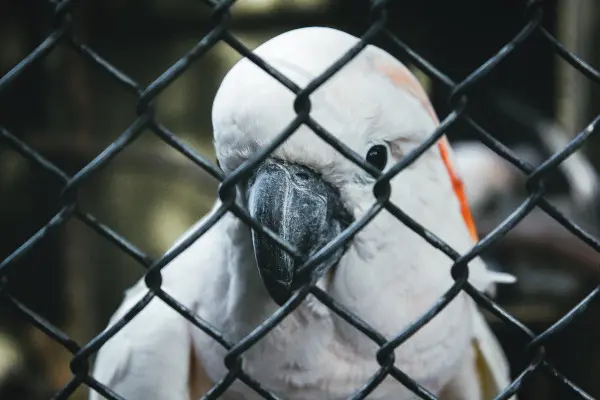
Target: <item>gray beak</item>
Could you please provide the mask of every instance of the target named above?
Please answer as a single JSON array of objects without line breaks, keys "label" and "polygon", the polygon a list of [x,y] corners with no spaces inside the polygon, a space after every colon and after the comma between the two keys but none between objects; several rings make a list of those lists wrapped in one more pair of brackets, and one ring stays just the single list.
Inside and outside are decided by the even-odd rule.
[{"label": "gray beak", "polygon": [[[338,190],[323,180],[315,171],[303,166],[270,159],[260,166],[249,180],[247,191],[248,208],[251,215],[307,257],[319,250],[343,231],[353,220],[342,205]],[[289,299],[295,289],[307,281],[298,277],[298,268],[302,265],[304,260],[297,260],[270,240],[252,229],[253,245],[259,272],[266,288],[273,300],[280,305]],[[336,265],[345,250],[340,249],[322,263],[318,265],[314,271],[318,274],[333,261]]]}]

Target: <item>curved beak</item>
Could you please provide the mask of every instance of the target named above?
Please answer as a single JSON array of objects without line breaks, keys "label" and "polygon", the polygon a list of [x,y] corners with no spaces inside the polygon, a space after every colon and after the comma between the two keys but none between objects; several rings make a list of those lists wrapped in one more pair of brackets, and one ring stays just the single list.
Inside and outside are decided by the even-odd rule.
[{"label": "curved beak", "polygon": [[[282,305],[303,282],[299,282],[298,269],[309,256],[319,250],[343,231],[353,220],[343,206],[338,190],[324,180],[313,170],[301,165],[270,159],[259,167],[249,181],[247,191],[248,206],[250,214],[305,256],[304,260],[297,260],[270,240],[252,229],[253,246],[259,273],[267,290],[272,298],[277,304]],[[326,260],[314,269],[316,274],[322,273],[326,266],[338,263],[344,252],[343,248],[334,253]]]}]

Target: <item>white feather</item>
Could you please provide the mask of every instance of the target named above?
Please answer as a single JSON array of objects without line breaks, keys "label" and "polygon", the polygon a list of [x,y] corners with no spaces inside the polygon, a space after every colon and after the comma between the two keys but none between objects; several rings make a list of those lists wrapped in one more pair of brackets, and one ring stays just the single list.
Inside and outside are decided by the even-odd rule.
[{"label": "white feather", "polygon": [[[355,237],[330,280],[319,281],[322,289],[389,339],[400,333],[434,304],[454,283],[450,273],[451,259],[384,210]],[[380,368],[375,357],[378,346],[311,296],[243,356],[243,369],[265,387],[287,400],[346,399],[367,382]],[[163,275],[166,290],[222,332],[228,341],[239,342],[278,309],[267,293],[257,272],[249,228],[229,213],[166,268]],[[376,68],[378,64],[404,69],[398,61],[378,48],[371,46],[311,95],[311,117],[360,155],[376,142],[392,143],[396,152],[388,166],[415,147],[434,129],[437,123],[414,95],[398,87]],[[274,138],[295,116],[292,93],[246,59],[234,66],[222,83],[212,108],[216,152],[223,170],[230,173],[260,147]],[[458,378],[458,370],[470,353],[473,340],[481,341],[483,351],[501,383],[505,372],[502,353],[491,346],[468,296],[462,292],[437,316],[395,351],[396,365],[435,394]],[[391,181],[393,203],[456,250],[465,254],[473,245],[438,150],[434,147]],[[181,364],[166,371],[169,378],[181,383],[186,365],[182,355],[189,346],[181,336],[173,344],[170,335],[182,335],[188,324],[168,315],[158,304],[129,328],[130,341],[106,350],[98,372],[116,369],[112,376],[130,375],[130,393],[156,394],[157,398],[175,398],[159,390],[162,377],[149,362],[138,370],[128,367],[138,353],[164,345],[160,353],[151,352],[151,359],[166,357]],[[356,37],[328,28],[304,28],[285,33],[260,46],[255,52],[302,87],[328,67],[357,41]],[[339,188],[346,206],[358,219],[373,205],[372,179],[303,126],[272,155],[314,168],[328,181]],[[213,383],[223,378],[228,372],[222,361],[227,351],[198,329],[190,329],[198,358]],[[489,271],[479,257],[469,263],[471,283],[480,291],[493,290],[495,283],[510,281],[505,274]],[[409,400],[416,396],[393,378],[386,378],[368,398],[376,400]],[[256,399],[261,398],[238,380],[225,394],[225,399]],[[144,378],[136,380],[136,370]]]},{"label": "white feather", "polygon": [[[159,298],[155,296],[147,306],[101,347],[96,358],[92,376],[128,400],[190,400],[189,386],[191,381],[200,377],[190,377],[190,356],[192,349],[192,337],[191,330],[195,329],[187,320]],[[188,307],[194,307],[195,302],[203,297],[197,289],[199,285],[196,279],[201,276],[203,270],[211,267],[194,254],[196,250],[201,250],[203,244],[211,246],[211,238],[215,236],[215,231],[209,231],[206,236],[194,243],[195,248],[181,254],[162,270],[163,283],[162,289]],[[124,316],[149,291],[143,279],[126,291],[123,301],[110,319],[107,329]],[[207,215],[194,225],[173,246],[177,246],[211,215]],[[97,400],[105,398],[91,388],[89,400]]]}]

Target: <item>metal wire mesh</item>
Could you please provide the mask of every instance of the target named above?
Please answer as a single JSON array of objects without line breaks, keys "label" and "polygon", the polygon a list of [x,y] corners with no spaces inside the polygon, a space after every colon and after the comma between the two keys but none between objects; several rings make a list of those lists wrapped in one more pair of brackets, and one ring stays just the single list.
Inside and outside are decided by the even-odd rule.
[{"label": "metal wire mesh", "polygon": [[[424,399],[435,399],[435,396],[394,365],[394,351],[438,313],[463,290],[480,305],[520,332],[527,343],[531,362],[497,398],[506,399],[517,391],[530,374],[539,369],[559,380],[581,398],[592,398],[553,367],[545,358],[544,345],[548,338],[567,326],[576,315],[582,313],[598,294],[598,287],[562,318],[541,334],[535,334],[493,301],[481,294],[468,283],[468,263],[504,235],[536,207],[541,208],[572,233],[596,251],[600,251],[600,243],[567,218],[545,198],[544,179],[596,131],[599,115],[561,151],[553,155],[536,168],[519,158],[473,120],[467,113],[469,91],[526,41],[542,36],[557,54],[592,81],[600,84],[600,73],[572,54],[542,27],[544,3],[535,0],[527,6],[522,30],[497,53],[460,82],[455,82],[420,56],[387,29],[387,1],[371,1],[371,25],[353,48],[305,87],[299,87],[254,54],[229,32],[230,8],[235,0],[203,0],[213,10],[208,32],[180,59],[146,87],[141,86],[76,38],[71,31],[72,0],[50,0],[54,7],[54,30],[38,47],[0,79],[0,94],[35,62],[45,57],[59,45],[70,46],[81,56],[113,78],[122,88],[135,94],[138,100],[137,119],[112,143],[73,176],[68,175],[6,129],[0,126],[0,140],[27,159],[56,178],[62,188],[62,208],[49,222],[0,263],[0,294],[4,303],[15,308],[32,324],[58,342],[74,355],[70,366],[74,377],[54,398],[66,399],[82,384],[88,385],[109,399],[122,399],[119,395],[91,377],[88,359],[148,304],[152,298],[158,297],[228,350],[224,362],[229,371],[226,377],[215,385],[205,398],[216,398],[236,380],[241,380],[266,399],[277,399],[242,369],[241,356],[299,305],[310,293],[378,345],[377,360],[381,368],[351,398],[365,398],[388,376],[392,376]],[[324,248],[307,260],[302,268],[309,268],[323,260],[347,242],[379,212],[385,209],[455,261],[451,270],[455,283],[439,300],[411,326],[393,337],[385,337],[338,304],[312,282],[307,282],[275,313],[244,339],[236,343],[229,342],[222,334],[161,289],[161,269],[202,235],[226,213],[230,212],[292,253],[299,256],[295,250],[251,217],[246,210],[236,204],[234,187],[302,124],[307,125],[326,142],[377,179],[374,190],[376,201],[369,211]],[[395,44],[395,49],[428,75],[448,88],[451,111],[438,127],[421,145],[405,156],[385,174],[364,162],[362,157],[340,142],[311,117],[309,96],[375,38],[383,36]],[[275,139],[229,175],[183,142],[154,118],[154,99],[179,76],[218,42],[224,42],[272,76],[296,95],[294,106],[297,115]],[[153,134],[221,182],[218,193],[223,205],[186,239],[162,257],[154,260],[78,206],[77,189],[144,133]],[[79,219],[148,269],[145,277],[148,293],[117,322],[88,343],[81,345],[13,297],[7,276],[17,260],[70,218]],[[390,180],[436,143],[449,127],[459,121],[465,122],[478,132],[478,139],[527,175],[528,197],[514,212],[465,254],[460,254],[422,227],[390,201]]]}]

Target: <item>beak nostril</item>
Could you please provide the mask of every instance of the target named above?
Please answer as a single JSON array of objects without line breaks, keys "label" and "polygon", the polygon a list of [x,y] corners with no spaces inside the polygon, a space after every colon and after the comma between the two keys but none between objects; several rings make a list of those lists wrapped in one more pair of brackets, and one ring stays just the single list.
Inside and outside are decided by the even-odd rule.
[{"label": "beak nostril", "polygon": [[296,177],[302,180],[308,180],[310,179],[310,175],[305,171],[300,171],[296,173]]}]

